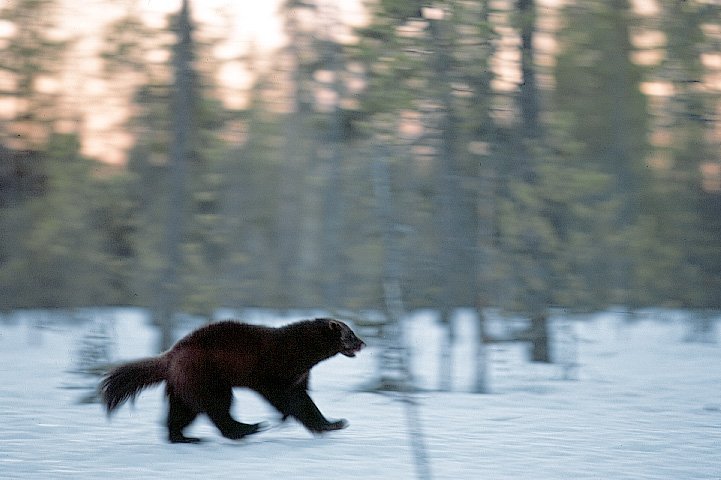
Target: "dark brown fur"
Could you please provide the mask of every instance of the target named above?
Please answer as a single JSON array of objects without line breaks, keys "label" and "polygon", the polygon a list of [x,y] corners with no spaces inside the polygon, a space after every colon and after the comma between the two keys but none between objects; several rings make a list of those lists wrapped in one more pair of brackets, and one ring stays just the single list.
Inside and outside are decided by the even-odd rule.
[{"label": "dark brown fur", "polygon": [[307,393],[309,373],[314,365],[339,353],[351,357],[365,345],[343,322],[331,319],[317,319],[299,322],[278,328],[251,325],[230,321],[209,324],[187,335],[162,355],[124,364],[111,371],[100,384],[101,395],[109,414],[147,387],[165,381],[169,407],[167,423],[169,441],[174,442],[195,442],[199,439],[184,437],[183,430],[201,413],[206,413],[225,437],[235,439],[260,431],[260,424],[247,424],[236,421],[230,414],[233,387],[247,387],[261,394],[286,418],[291,415],[313,433],[346,428],[346,420],[329,421],[323,416]]}]

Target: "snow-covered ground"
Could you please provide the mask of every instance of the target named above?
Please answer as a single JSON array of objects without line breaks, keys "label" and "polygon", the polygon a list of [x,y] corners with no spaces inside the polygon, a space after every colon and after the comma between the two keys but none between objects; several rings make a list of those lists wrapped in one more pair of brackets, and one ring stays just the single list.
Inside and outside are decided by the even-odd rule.
[{"label": "snow-covered ground", "polygon": [[[522,345],[502,345],[491,350],[493,395],[466,394],[472,382],[471,354],[473,350],[474,325],[460,317],[453,394],[430,391],[416,394],[433,479],[620,479],[721,480],[721,344],[716,331],[716,343],[685,343],[687,326],[678,319],[650,318],[632,323],[615,314],[601,314],[589,320],[572,322],[577,336],[577,381],[564,381],[560,366],[525,364]],[[197,420],[190,432],[207,440],[200,445],[172,445],[165,442],[163,397],[161,387],[144,392],[133,407],[125,406],[109,421],[98,404],[78,404],[79,391],[61,387],[78,382],[71,373],[73,355],[88,327],[61,325],[39,330],[23,320],[0,324],[0,479],[272,479],[411,479],[415,473],[403,404],[394,396],[360,392],[373,376],[377,351],[370,347],[354,359],[338,356],[314,368],[311,394],[328,418],[347,417],[351,427],[316,439],[292,421],[279,426],[276,414],[251,392],[236,391],[235,415],[245,421],[271,420],[274,428],[239,442],[223,439],[205,419]],[[409,342],[413,351],[413,365],[419,384],[432,389],[436,381],[438,329],[430,315],[419,315],[410,323]],[[141,312],[131,310],[117,316],[117,358],[130,359],[151,353],[156,334],[146,326]]]}]

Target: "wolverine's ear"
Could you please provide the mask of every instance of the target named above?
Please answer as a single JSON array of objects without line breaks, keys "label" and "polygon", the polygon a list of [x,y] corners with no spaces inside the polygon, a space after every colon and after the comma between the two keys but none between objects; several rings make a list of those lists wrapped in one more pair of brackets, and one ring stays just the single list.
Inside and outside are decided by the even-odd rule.
[{"label": "wolverine's ear", "polygon": [[343,330],[343,324],[340,322],[336,320],[331,319],[329,322],[329,326],[331,330],[335,331],[339,331]]}]

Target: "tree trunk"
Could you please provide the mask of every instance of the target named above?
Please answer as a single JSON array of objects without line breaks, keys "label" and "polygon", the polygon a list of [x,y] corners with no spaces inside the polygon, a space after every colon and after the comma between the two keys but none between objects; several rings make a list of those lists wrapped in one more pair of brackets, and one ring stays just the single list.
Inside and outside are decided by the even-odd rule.
[{"label": "tree trunk", "polygon": [[390,178],[387,155],[378,147],[373,165],[373,185],[379,222],[382,234],[383,262],[382,284],[387,321],[383,328],[382,342],[379,364],[379,372],[378,389],[385,390],[407,391],[412,387],[410,374],[408,354],[405,344],[402,322],[404,311],[401,286],[401,252],[397,236],[398,234],[393,212],[393,202],[390,185]]},{"label": "tree trunk", "polygon": [[549,338],[548,329],[548,315],[544,313],[534,315],[531,319],[530,333],[531,343],[531,359],[535,362],[551,363]]},{"label": "tree trunk", "polygon": [[[343,63],[341,45],[335,43],[334,39],[330,38],[326,40],[326,61],[328,70],[334,73],[333,91],[336,97],[333,112],[330,119],[330,129],[328,133],[327,143],[330,150],[324,161],[327,166],[326,182],[324,187],[323,230],[323,296],[325,307],[339,308],[343,306],[343,261],[341,253],[343,249],[341,234],[343,213],[342,178],[343,155],[342,148],[344,139],[342,99],[346,95],[342,77]],[[337,20],[334,15],[326,20],[330,24],[328,29],[332,31],[332,25]]]},{"label": "tree trunk", "polygon": [[161,276],[156,321],[160,329],[159,351],[167,350],[173,343],[174,316],[180,304],[180,285],[178,271],[183,262],[182,245],[186,213],[186,187],[192,112],[192,48],[189,0],[183,0],[177,27],[178,42],[176,46],[174,59],[175,79],[173,98],[173,142],[170,149],[169,173],[170,177],[166,217],[164,248],[165,265]]},{"label": "tree trunk", "polygon": [[490,393],[490,382],[488,364],[489,364],[488,351],[486,344],[484,343],[485,331],[485,313],[482,309],[478,309],[478,331],[475,356],[475,377],[473,389],[473,393]]},{"label": "tree trunk", "polygon": [[[498,181],[498,167],[494,152],[485,152],[478,163],[476,191],[476,202],[477,242],[475,246],[475,255],[476,307],[478,318],[478,330],[475,360],[475,380],[473,388],[474,393],[490,393],[490,378],[488,349],[484,342],[486,313],[485,309],[498,302],[498,292],[497,283],[493,273],[498,262],[497,229],[498,221],[497,217]],[[496,127],[490,113],[490,104],[493,93],[491,87],[491,74],[483,72],[475,80],[474,85],[476,104],[484,106],[479,109],[477,124],[475,131],[476,140],[491,144]],[[482,26],[491,32],[489,21],[490,2],[486,0],[481,4],[480,21]],[[483,58],[484,70],[491,71],[490,64],[493,53],[489,47]],[[490,44],[491,40],[487,37],[486,41]]]},{"label": "tree trunk", "polygon": [[451,391],[452,387],[453,367],[453,358],[454,330],[452,318],[453,309],[443,309],[440,313],[441,316],[440,321],[442,328],[442,333],[439,348],[440,353],[439,366],[439,372],[438,387],[440,391]]},{"label": "tree trunk", "polygon": [[521,58],[521,69],[522,81],[520,87],[520,96],[519,100],[524,133],[529,138],[535,138],[539,136],[539,116],[540,104],[537,92],[537,85],[535,71],[535,52],[533,42],[535,30],[536,13],[535,0],[518,0],[518,6],[520,18]]},{"label": "tree trunk", "polygon": [[432,44],[435,49],[432,62],[442,110],[439,124],[438,153],[437,158],[439,182],[439,227],[441,242],[439,246],[439,275],[443,280],[443,287],[439,304],[441,315],[441,324],[445,331],[441,340],[439,370],[439,389],[446,392],[451,389],[453,371],[452,364],[452,347],[454,334],[451,316],[454,309],[460,306],[468,278],[463,273],[469,271],[462,255],[464,242],[460,217],[464,207],[463,192],[460,180],[457,145],[460,130],[453,103],[452,80],[449,74],[453,67],[452,45],[453,37],[452,26],[447,18],[450,12],[445,12],[444,18],[428,20]]},{"label": "tree trunk", "polygon": [[301,10],[315,10],[311,3],[288,2],[286,15],[285,30],[289,39],[287,49],[291,71],[291,110],[285,117],[283,128],[284,138],[284,151],[279,182],[280,202],[276,226],[278,238],[276,247],[278,252],[277,277],[275,284],[280,291],[277,296],[286,307],[306,306],[303,301],[309,297],[309,293],[304,287],[307,279],[303,277],[304,267],[301,262],[303,243],[303,218],[309,216],[304,204],[306,197],[304,179],[309,167],[306,160],[308,155],[307,144],[309,133],[304,124],[313,112],[308,100],[309,95],[305,91],[309,74],[302,64],[303,35],[300,30],[299,20]]}]

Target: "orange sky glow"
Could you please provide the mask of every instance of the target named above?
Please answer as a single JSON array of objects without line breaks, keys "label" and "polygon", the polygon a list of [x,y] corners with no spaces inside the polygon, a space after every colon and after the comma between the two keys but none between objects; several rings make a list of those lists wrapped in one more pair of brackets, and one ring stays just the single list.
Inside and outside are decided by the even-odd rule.
[{"label": "orange sky glow", "polygon": [[[168,15],[179,10],[181,0],[60,0],[57,16],[59,27],[53,35],[74,40],[72,49],[68,54],[68,63],[60,76],[39,79],[39,89],[60,94],[63,110],[68,112],[64,122],[66,131],[81,131],[83,154],[110,164],[123,165],[134,137],[124,127],[130,115],[129,103],[135,86],[124,77],[115,83],[102,74],[102,62],[98,55],[102,45],[102,36],[108,24],[131,11],[138,13],[150,26],[165,28]],[[258,58],[255,66],[261,68],[270,63],[262,59],[273,57],[273,52],[284,45],[283,20],[279,14],[283,0],[238,1],[234,0],[196,0],[191,2],[192,16],[198,28],[195,34],[223,38],[213,53],[223,64],[218,72],[219,92],[224,102],[230,107],[239,108],[244,106],[257,72],[249,71],[242,57],[252,50]],[[536,37],[540,84],[544,88],[553,88],[553,78],[549,73],[554,64],[557,47],[555,33],[560,27],[558,9],[569,0],[538,0],[539,26]],[[516,89],[520,79],[518,41],[517,33],[509,27],[509,19],[504,17],[499,24],[500,41],[493,67],[496,74],[493,87],[500,92]],[[634,53],[633,62],[651,67],[661,61],[666,38],[660,31],[647,30],[634,32],[631,39],[638,52]],[[366,21],[365,0],[319,0],[320,7],[331,8],[343,24],[357,26]],[[707,52],[701,60],[714,74],[703,80],[709,88],[721,91],[721,53]],[[643,94],[659,97],[673,95],[673,86],[667,82],[650,81],[640,84]],[[630,0],[637,14],[651,16],[659,13],[658,0]],[[16,107],[9,98],[0,105],[0,115],[11,115]],[[10,37],[12,25],[0,23],[0,40]],[[511,0],[495,0],[497,8],[495,15],[509,15],[501,7]],[[0,8],[13,0],[0,0]],[[158,49],[158,56],[168,53]],[[339,33],[348,37],[348,31]]]},{"label": "orange sky glow", "polygon": [[[96,53],[100,50],[103,32],[107,25],[133,9],[150,26],[164,28],[169,14],[179,11],[180,0],[88,0],[81,2],[74,0],[62,0],[58,15],[60,36],[73,38],[75,43],[69,55],[73,66],[53,88],[70,93],[67,103],[82,119],[83,153],[111,164],[123,164],[133,139],[122,127],[129,115],[127,104],[133,89],[110,83],[100,75],[102,64]],[[283,21],[278,13],[284,0],[241,1],[227,0],[191,1],[191,13],[200,35],[207,34],[224,39],[213,52],[222,63],[218,78],[223,94],[223,100],[233,107],[241,107],[245,99],[244,93],[252,84],[255,72],[249,72],[243,62],[238,59],[253,49],[259,56],[268,55],[284,45]],[[337,2],[337,12],[342,22],[353,26],[363,21],[364,15],[360,2],[356,0]],[[68,129],[74,128],[76,122],[69,122]]]}]

